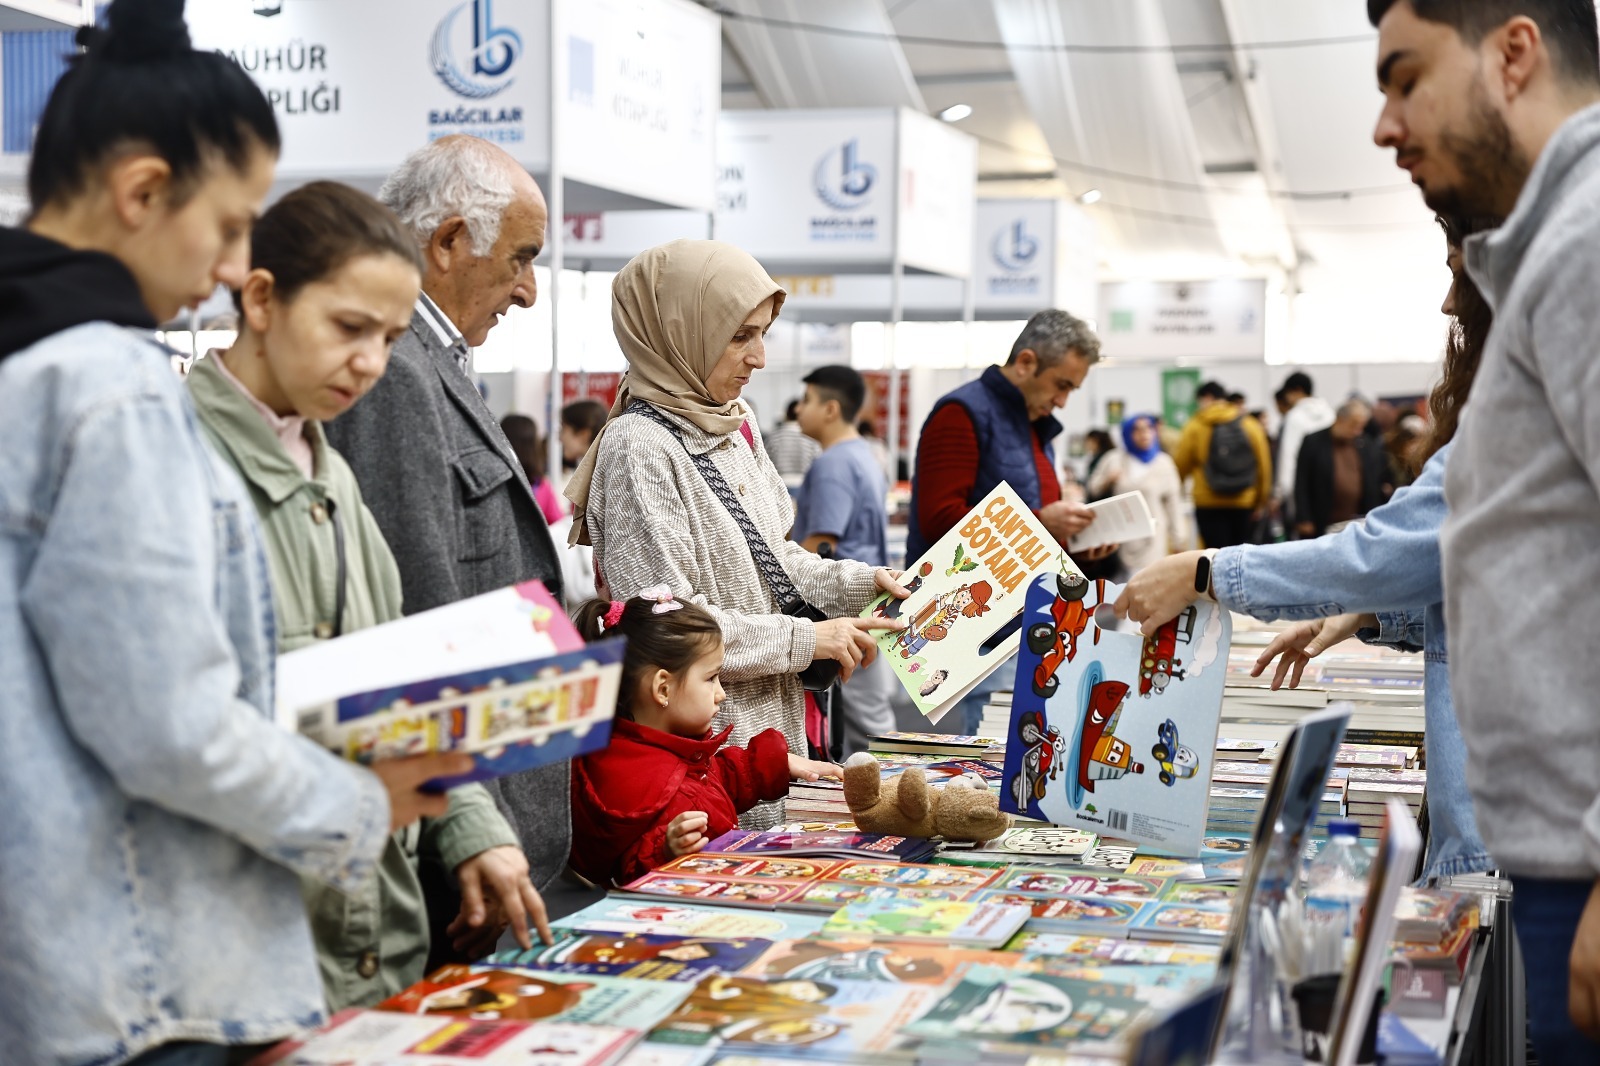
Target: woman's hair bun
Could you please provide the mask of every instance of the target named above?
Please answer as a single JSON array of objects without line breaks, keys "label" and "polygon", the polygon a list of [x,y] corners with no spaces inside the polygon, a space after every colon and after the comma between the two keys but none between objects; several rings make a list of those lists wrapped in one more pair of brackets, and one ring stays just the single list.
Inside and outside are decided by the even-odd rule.
[{"label": "woman's hair bun", "polygon": [[86,27],[78,33],[78,42],[86,48],[90,56],[115,62],[134,63],[157,61],[190,52],[192,46],[184,16],[185,0],[113,0],[106,14],[105,28]]}]

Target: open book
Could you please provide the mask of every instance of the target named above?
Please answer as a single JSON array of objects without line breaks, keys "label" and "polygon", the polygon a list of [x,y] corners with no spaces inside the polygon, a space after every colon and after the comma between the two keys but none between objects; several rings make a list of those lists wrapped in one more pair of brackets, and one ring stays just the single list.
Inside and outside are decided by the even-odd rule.
[{"label": "open book", "polygon": [[908,566],[903,581],[912,592],[909,598],[899,601],[885,594],[871,603],[863,615],[906,620],[908,629],[878,635],[878,646],[917,707],[926,716],[936,722],[985,677],[1011,659],[1020,643],[1015,621],[1021,615],[1029,581],[1044,572],[1082,583],[1084,576],[1009,484],[1002,483],[918,560]]},{"label": "open book", "polygon": [[1110,544],[1122,544],[1148,539],[1155,534],[1154,521],[1144,494],[1135,491],[1114,496],[1087,505],[1096,516],[1092,524],[1070,538],[1069,547],[1074,553]]},{"label": "open book", "polygon": [[586,646],[558,604],[538,582],[527,582],[303,648],[277,658],[277,720],[349,759],[365,763],[431,752],[456,751],[472,754],[477,765],[471,773],[430,783],[439,789],[525,770],[581,755],[607,744],[619,688],[624,641],[617,639]]}]

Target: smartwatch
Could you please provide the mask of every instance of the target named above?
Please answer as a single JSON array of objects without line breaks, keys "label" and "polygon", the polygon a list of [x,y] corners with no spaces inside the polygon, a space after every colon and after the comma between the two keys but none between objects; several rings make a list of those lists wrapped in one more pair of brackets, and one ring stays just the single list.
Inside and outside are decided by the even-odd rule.
[{"label": "smartwatch", "polygon": [[1213,559],[1216,553],[1215,549],[1203,551],[1197,560],[1194,581],[1194,589],[1197,594],[1211,600],[1216,601],[1212,590],[1213,568]]}]

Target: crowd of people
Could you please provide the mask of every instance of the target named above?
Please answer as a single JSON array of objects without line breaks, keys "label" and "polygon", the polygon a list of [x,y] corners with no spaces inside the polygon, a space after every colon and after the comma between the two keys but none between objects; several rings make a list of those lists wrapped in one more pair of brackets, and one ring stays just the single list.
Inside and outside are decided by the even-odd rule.
[{"label": "crowd of people", "polygon": [[[0,732],[10,756],[0,774],[0,1045],[20,1062],[231,1063],[343,1006],[371,1004],[418,979],[430,963],[482,957],[507,933],[525,947],[550,934],[542,891],[568,868],[602,885],[699,849],[721,830],[776,825],[789,782],[838,772],[811,754],[806,694],[841,684],[852,744],[892,723],[892,677],[875,667],[875,636],[903,622],[858,616],[875,596],[909,594],[887,563],[884,459],[860,426],[866,383],[847,366],[813,370],[783,427],[765,438],[744,398],[786,294],[751,255],[719,241],[677,241],[641,252],[614,279],[612,324],[629,367],[613,404],[571,403],[560,415],[562,470],[550,471],[538,425],[494,416],[471,379],[471,354],[512,306],[532,306],[548,211],[537,183],[496,145],[457,135],[419,146],[373,196],[318,181],[266,204],[281,143],[271,104],[237,64],[189,45],[180,0],[114,0],[48,99],[29,165],[30,218],[0,242]],[[1451,272],[1449,349],[1425,427],[1398,421],[1382,439],[1365,400],[1327,404],[1302,372],[1285,380],[1275,443],[1236,392],[1209,382],[1181,433],[1136,413],[1105,437],[1084,485],[1062,480],[1057,415],[1100,361],[1100,341],[1082,319],[1051,309],[1031,317],[1003,361],[936,401],[913,460],[907,555],[914,560],[1004,480],[1063,545],[1094,522],[1091,499],[1137,490],[1150,501],[1155,536],[1076,554],[1130,575],[1116,609],[1150,631],[1202,596],[1257,617],[1299,620],[1262,657],[1293,684],[1309,658],[1351,635],[1424,653],[1430,800],[1429,877],[1497,868],[1511,875],[1533,1041],[1547,1062],[1600,1062],[1600,732],[1586,709],[1600,677],[1579,643],[1600,523],[1595,303],[1587,289],[1600,194],[1600,55],[1592,0],[1368,0],[1384,101],[1376,132],[1444,222]],[[273,724],[276,654],[531,579],[568,598],[585,637],[628,636],[614,742],[584,758],[437,795],[425,783],[467,770],[466,756],[438,753],[357,766]],[[178,378],[153,330],[223,284],[236,294],[238,336]],[[971,732],[991,689],[980,685],[954,720]],[[1274,516],[1295,540],[1264,544]]]}]

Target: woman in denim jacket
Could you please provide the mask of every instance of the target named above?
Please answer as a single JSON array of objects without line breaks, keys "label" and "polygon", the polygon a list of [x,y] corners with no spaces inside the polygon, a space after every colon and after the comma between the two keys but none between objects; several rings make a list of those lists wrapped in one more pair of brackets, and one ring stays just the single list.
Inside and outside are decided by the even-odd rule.
[{"label": "woman in denim jacket", "polygon": [[242,486],[204,444],[191,404],[150,329],[245,274],[249,225],[271,184],[279,137],[269,104],[241,69],[216,53],[190,50],[180,0],[114,0],[107,31],[85,31],[89,50],[62,77],[42,117],[28,179],[35,212],[25,230],[0,229],[0,603],[0,861],[0,1060],[21,1063],[215,1062],[319,1020],[323,1000],[297,873],[353,889],[370,878],[391,828],[445,810],[446,800],[417,792],[424,779],[461,770],[462,756],[390,764],[379,774],[344,762],[272,723],[272,606],[258,528]]},{"label": "woman in denim jacket", "polygon": [[[1447,665],[1439,534],[1446,514],[1443,479],[1452,439],[1489,331],[1491,311],[1460,264],[1460,242],[1472,228],[1444,221],[1454,282],[1442,310],[1453,319],[1443,377],[1430,399],[1433,425],[1425,463],[1417,480],[1364,519],[1334,535],[1291,543],[1245,546],[1171,556],[1134,576],[1117,602],[1117,610],[1151,631],[1206,593],[1228,608],[1265,620],[1308,619],[1278,637],[1261,656],[1253,673],[1259,674],[1281,653],[1274,688],[1292,668],[1291,686],[1297,685],[1307,660],[1350,636],[1424,653],[1425,715],[1428,762],[1429,841],[1424,877],[1433,878],[1487,870],[1495,866],[1478,832],[1465,777],[1465,747],[1453,709]],[[1207,593],[1196,592],[1202,557],[1210,561]]]}]

